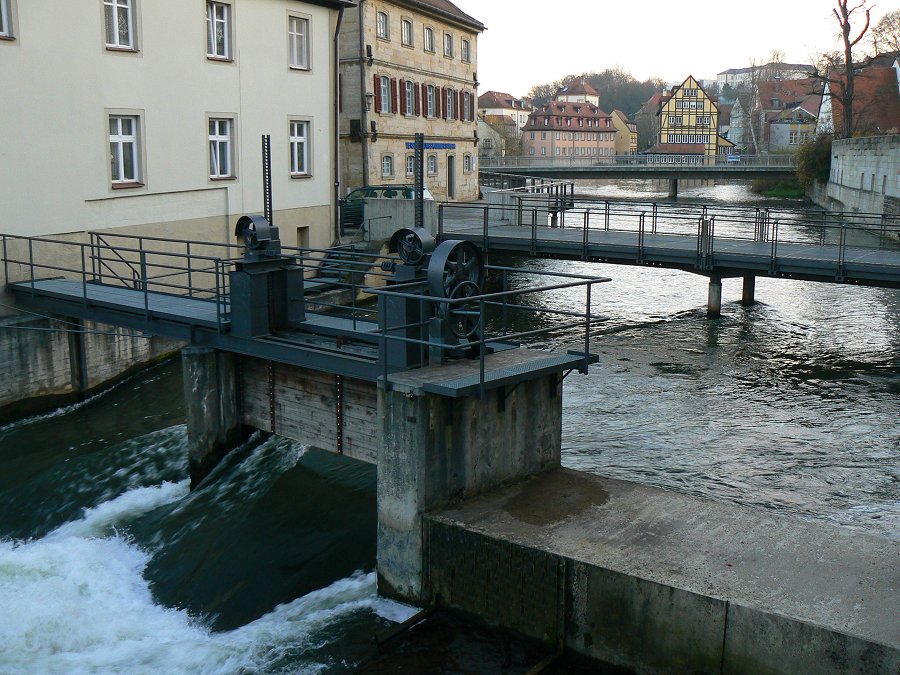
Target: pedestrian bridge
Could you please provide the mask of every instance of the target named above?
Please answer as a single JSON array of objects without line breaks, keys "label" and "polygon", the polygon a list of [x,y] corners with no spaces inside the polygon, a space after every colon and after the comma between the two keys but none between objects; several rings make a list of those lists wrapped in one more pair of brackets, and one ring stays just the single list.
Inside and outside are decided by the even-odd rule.
[{"label": "pedestrian bridge", "polygon": [[900,288],[900,222],[895,218],[857,214],[850,216],[814,211],[789,211],[716,205],[578,200],[577,207],[558,209],[552,196],[523,192],[506,195],[495,204],[472,206],[442,204],[439,215],[439,236],[471,241],[487,252],[678,269],[710,277],[710,314],[719,313],[722,278],[744,277],[744,303],[752,304],[756,276],[895,288]]}]

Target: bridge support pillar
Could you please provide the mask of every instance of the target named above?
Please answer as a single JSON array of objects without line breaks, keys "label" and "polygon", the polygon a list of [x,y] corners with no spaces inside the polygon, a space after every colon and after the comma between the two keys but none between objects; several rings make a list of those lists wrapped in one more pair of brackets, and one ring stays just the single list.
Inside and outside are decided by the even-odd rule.
[{"label": "bridge support pillar", "polygon": [[722,294],[722,281],[720,277],[714,276],[710,278],[708,295],[707,316],[712,318],[720,316],[721,312]]},{"label": "bridge support pillar", "polygon": [[182,361],[189,455],[190,484],[192,490],[211,472],[226,453],[242,442],[242,435],[237,396],[236,358],[234,354],[203,347],[187,347],[182,350]]},{"label": "bridge support pillar", "polygon": [[744,306],[750,306],[755,304],[755,285],[756,275],[748,275],[743,277],[743,288],[741,304]]},{"label": "bridge support pillar", "polygon": [[678,194],[678,178],[674,178],[669,180],[669,185],[668,198],[677,198]]},{"label": "bridge support pillar", "polygon": [[377,505],[378,513],[377,575],[379,594],[417,604],[429,602],[430,594],[425,573],[425,542],[422,521],[424,513],[453,502],[560,466],[562,391],[558,373],[519,383],[515,388],[487,390],[483,401],[475,397],[451,398],[424,392],[414,378],[426,370],[405,372],[402,385],[395,383],[389,392],[379,388],[378,403],[382,440],[378,461]]}]

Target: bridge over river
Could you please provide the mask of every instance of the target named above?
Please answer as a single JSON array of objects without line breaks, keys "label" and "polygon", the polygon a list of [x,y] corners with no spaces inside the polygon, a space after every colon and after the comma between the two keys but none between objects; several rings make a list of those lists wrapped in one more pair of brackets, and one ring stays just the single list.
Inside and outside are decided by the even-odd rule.
[{"label": "bridge over river", "polygon": [[772,209],[626,201],[569,201],[561,207],[554,191],[531,195],[527,190],[509,192],[489,205],[442,205],[439,216],[439,236],[472,241],[484,251],[544,257],[678,269],[706,276],[710,278],[709,312],[715,316],[721,309],[721,279],[738,276],[744,279],[744,304],[753,303],[756,276],[871,286],[900,288],[900,224],[896,218],[858,214],[852,216],[805,210],[778,211]]}]

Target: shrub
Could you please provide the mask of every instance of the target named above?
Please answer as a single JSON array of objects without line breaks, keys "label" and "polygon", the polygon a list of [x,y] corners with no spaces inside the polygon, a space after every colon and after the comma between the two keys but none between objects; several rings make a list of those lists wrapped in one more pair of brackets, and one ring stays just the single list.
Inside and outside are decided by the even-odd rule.
[{"label": "shrub", "polygon": [[832,139],[831,134],[820,134],[815,138],[801,146],[797,152],[797,178],[801,185],[807,187],[816,181],[821,182],[827,182],[830,174]]}]

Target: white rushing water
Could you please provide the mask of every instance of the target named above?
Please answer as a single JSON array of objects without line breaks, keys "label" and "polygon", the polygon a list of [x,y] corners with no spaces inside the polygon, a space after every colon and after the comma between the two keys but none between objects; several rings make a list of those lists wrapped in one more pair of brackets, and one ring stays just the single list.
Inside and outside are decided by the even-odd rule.
[{"label": "white rushing water", "polygon": [[[256,620],[233,631],[214,632],[183,610],[157,605],[143,574],[151,556],[115,530],[117,523],[185,498],[188,488],[187,481],[133,489],[84,512],[83,517],[62,525],[43,538],[24,542],[0,541],[0,608],[0,673],[230,673],[280,670],[279,661],[287,651],[310,653],[302,671],[315,673],[323,666],[315,660],[316,648],[331,639],[325,633],[329,626],[354,612],[369,611],[394,621],[402,621],[416,610],[377,598],[374,573],[358,573],[278,607]],[[289,669],[295,673],[298,666],[295,658]]]}]

